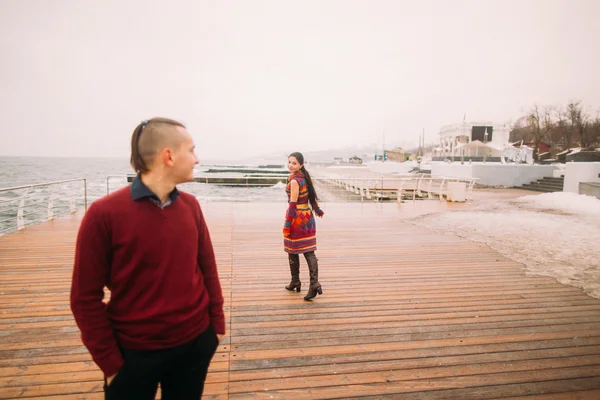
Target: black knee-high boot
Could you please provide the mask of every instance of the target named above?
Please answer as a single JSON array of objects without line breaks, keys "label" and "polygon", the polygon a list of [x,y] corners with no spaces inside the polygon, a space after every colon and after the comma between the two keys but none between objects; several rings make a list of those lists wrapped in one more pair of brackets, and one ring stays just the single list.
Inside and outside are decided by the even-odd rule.
[{"label": "black knee-high boot", "polygon": [[300,269],[300,263],[298,254],[288,254],[291,276],[291,281],[289,285],[284,288],[288,290],[292,291],[296,290],[297,292],[301,292]]},{"label": "black knee-high boot", "polygon": [[318,280],[318,260],[313,251],[309,253],[305,253],[304,255],[308,265],[310,276],[310,285],[309,290],[307,294],[304,298],[304,300],[310,300],[316,296],[322,294],[322,290],[321,285]]}]

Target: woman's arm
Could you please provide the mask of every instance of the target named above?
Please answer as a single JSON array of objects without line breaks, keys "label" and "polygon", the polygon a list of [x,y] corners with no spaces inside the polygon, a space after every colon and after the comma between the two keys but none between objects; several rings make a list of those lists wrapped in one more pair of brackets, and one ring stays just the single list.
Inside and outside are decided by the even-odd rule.
[{"label": "woman's arm", "polygon": [[294,179],[290,182],[290,202],[297,202],[299,194],[299,186],[298,182]]},{"label": "woman's arm", "polygon": [[290,198],[286,215],[283,231],[283,236],[288,237],[291,233],[291,227],[292,221],[296,214],[297,201],[299,194],[299,184],[293,179],[290,183]]}]

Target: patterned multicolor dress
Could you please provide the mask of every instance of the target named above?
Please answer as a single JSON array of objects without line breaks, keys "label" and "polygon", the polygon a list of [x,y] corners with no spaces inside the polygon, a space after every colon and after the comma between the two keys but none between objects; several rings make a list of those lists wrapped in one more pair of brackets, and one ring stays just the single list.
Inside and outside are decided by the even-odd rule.
[{"label": "patterned multicolor dress", "polygon": [[297,207],[294,218],[292,219],[289,236],[284,238],[284,251],[291,254],[301,254],[316,251],[316,225],[312,210],[309,206],[308,191],[308,185],[303,173],[299,171],[288,177],[288,182],[285,188],[289,203],[291,191],[291,180],[297,180],[299,187],[299,195],[297,201]]}]

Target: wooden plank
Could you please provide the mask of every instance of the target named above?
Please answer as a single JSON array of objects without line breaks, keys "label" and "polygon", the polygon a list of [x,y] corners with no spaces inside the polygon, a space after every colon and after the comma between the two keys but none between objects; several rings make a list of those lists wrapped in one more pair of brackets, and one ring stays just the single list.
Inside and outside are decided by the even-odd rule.
[{"label": "wooden plank", "polygon": [[[0,367],[0,380],[3,377],[16,377],[34,375],[41,375],[57,373],[70,373],[94,371],[99,373],[98,368],[90,358],[86,361],[82,361],[78,362],[74,361],[53,362],[43,363],[38,363],[27,366],[20,366]],[[211,362],[211,364],[208,371],[215,372],[223,372],[229,370],[229,361],[218,361],[218,357]]]},{"label": "wooden plank", "polygon": [[505,397],[504,400],[595,400],[600,399],[600,390],[583,390],[585,391],[580,391],[564,393],[557,393],[526,396],[509,397]]},{"label": "wooden plank", "polygon": [[[73,382],[96,381],[103,381],[103,376],[101,372],[97,369],[86,371],[77,371],[69,372],[61,370],[32,375],[25,375],[5,377],[0,377],[0,388],[21,387],[27,387],[40,386]],[[206,383],[208,384],[228,382],[228,372],[217,372],[213,371],[207,378]]]},{"label": "wooden plank", "polygon": [[[15,399],[30,398],[39,399],[48,396],[53,396],[65,394],[99,393],[103,391],[103,380],[95,380],[91,381],[82,381],[67,383],[62,383],[38,385],[23,387],[0,387],[0,398],[5,399]],[[217,383],[213,384],[207,383],[205,386],[205,393],[208,395],[215,395],[227,393],[228,389],[226,383]]]},{"label": "wooden plank", "polygon": [[[402,393],[400,397],[396,394],[365,396],[360,397],[361,400],[387,400],[400,398],[403,400],[454,400],[459,399],[470,400],[493,399],[544,400],[598,400],[594,395],[599,391],[594,389],[589,390],[585,390],[586,387],[593,386],[588,379],[568,379],[570,380],[548,381],[537,383],[512,384],[504,385],[484,386],[465,389],[453,389],[424,391],[413,393]],[[542,390],[548,392],[555,390],[556,393],[547,394],[522,396],[512,397],[514,393],[524,394],[525,393],[538,393]]]},{"label": "wooden plank", "polygon": [[[557,371],[562,372],[568,371],[570,377],[585,377],[595,373],[600,373],[600,355],[592,356],[565,357],[552,360],[552,369],[538,369],[540,360],[524,360],[520,361],[470,364],[425,368],[403,369],[399,370],[387,368],[374,372],[348,372],[337,374],[335,370],[330,370],[329,374],[311,376],[309,381],[312,389],[327,388],[348,385],[366,385],[374,383],[400,382],[402,381],[419,382],[423,384],[439,379],[441,384],[444,380],[450,380],[454,378],[461,378],[466,382],[471,382],[480,385],[499,375],[505,375],[516,381],[524,380],[528,375],[530,379],[536,379],[539,375],[552,377],[561,376]],[[231,381],[230,386],[230,394],[252,392],[267,393],[271,391],[276,392],[301,389],[305,387],[307,381],[306,377],[287,377],[283,379],[265,379],[245,381]],[[547,358],[542,362],[549,362]]]},{"label": "wooden plank", "polygon": [[[470,376],[456,376],[433,379],[423,379],[395,381],[380,377],[379,382],[353,385],[346,383],[340,386],[312,387],[308,388],[304,387],[298,389],[278,390],[265,390],[258,392],[234,393],[230,389],[230,399],[332,399],[336,398],[392,395],[403,399],[409,398],[406,394],[414,393],[413,399],[441,398],[439,396],[429,397],[427,392],[454,389],[471,388],[464,391],[463,399],[485,399],[498,398],[521,394],[528,389],[523,386],[528,385],[531,392],[538,392],[546,387],[549,381],[560,381],[565,387],[567,382],[576,378],[586,378],[587,384],[591,388],[596,389],[600,383],[600,366],[585,366],[570,368],[539,370],[530,373],[516,372],[511,372]],[[504,389],[504,394],[498,393],[498,389]],[[489,387],[493,387],[492,394],[488,391]]]},{"label": "wooden plank", "polygon": [[322,354],[336,355],[354,353],[367,353],[384,349],[389,350],[404,350],[428,347],[440,347],[498,343],[505,343],[560,339],[576,337],[583,337],[600,336],[600,329],[592,330],[585,328],[581,330],[569,330],[554,332],[483,336],[461,337],[446,339],[414,340],[407,340],[399,342],[374,343],[330,346],[307,347],[301,348],[271,349],[252,350],[240,352],[231,352],[232,361],[243,360],[253,360],[312,356],[318,356]]},{"label": "wooden plank", "polygon": [[[320,362],[315,362],[311,365],[293,363],[284,367],[274,368],[273,367],[248,370],[230,371],[230,381],[253,381],[273,379],[300,379],[300,377],[311,377],[311,382],[314,377],[331,375],[333,373],[338,377],[345,377],[349,374],[363,374],[367,372],[388,371],[407,371],[421,369],[419,374],[421,378],[428,367],[438,372],[442,371],[440,367],[446,367],[449,372],[466,365],[479,365],[497,363],[505,364],[518,361],[541,360],[546,359],[553,362],[560,359],[566,354],[575,357],[593,357],[597,358],[600,354],[600,346],[588,346],[572,348],[545,349],[495,352],[489,352],[491,347],[485,348],[487,352],[475,354],[446,355],[449,348],[437,348],[434,354],[430,353],[426,356],[416,357],[415,351],[412,358],[398,352],[391,358],[389,352],[382,351],[376,354],[383,359],[375,361],[368,361],[361,357],[356,357],[354,362],[342,362],[342,357],[332,360],[326,360],[327,364]],[[483,367],[479,372],[484,371]]]}]

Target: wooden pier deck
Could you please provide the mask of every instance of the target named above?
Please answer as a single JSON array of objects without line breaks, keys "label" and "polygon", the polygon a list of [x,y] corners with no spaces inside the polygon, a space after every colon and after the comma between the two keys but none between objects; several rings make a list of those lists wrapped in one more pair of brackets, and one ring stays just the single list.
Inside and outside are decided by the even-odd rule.
[{"label": "wooden pier deck", "polygon": [[[215,245],[226,302],[228,331],[211,366],[204,399],[327,399],[331,398],[400,399],[600,399],[600,302],[575,288],[562,285],[550,278],[525,276],[519,264],[482,245],[418,229],[403,219],[432,207],[461,208],[469,205],[432,202],[397,204],[326,204],[324,220],[318,220],[320,276],[324,294],[311,303],[301,300],[308,285],[307,265],[302,261],[303,293],[290,293],[283,289],[290,276],[280,238],[284,204],[210,203],[203,205]],[[78,217],[41,224],[0,238],[0,399],[103,399],[101,374],[82,345],[69,309],[68,298]]]}]

